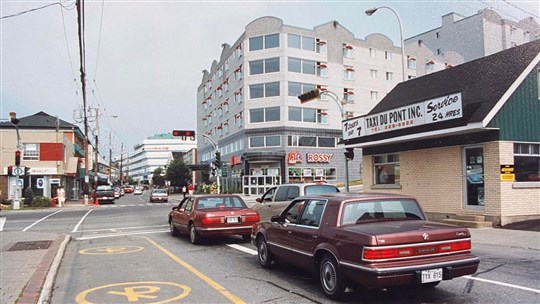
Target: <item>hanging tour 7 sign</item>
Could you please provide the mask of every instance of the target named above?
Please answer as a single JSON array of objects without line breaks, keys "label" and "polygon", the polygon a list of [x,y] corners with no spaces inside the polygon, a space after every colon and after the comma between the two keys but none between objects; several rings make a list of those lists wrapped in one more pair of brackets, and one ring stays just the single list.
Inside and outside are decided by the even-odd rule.
[{"label": "hanging tour 7 sign", "polygon": [[353,118],[342,122],[343,135],[343,139],[346,140],[407,128],[461,118],[463,114],[461,93],[457,93],[394,109],[383,112],[370,115]]}]

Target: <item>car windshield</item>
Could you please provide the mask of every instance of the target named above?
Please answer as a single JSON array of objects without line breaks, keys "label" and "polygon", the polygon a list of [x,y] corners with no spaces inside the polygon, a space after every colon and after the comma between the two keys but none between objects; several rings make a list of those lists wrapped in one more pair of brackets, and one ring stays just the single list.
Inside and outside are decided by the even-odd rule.
[{"label": "car windshield", "polygon": [[384,200],[359,201],[351,202],[347,202],[344,206],[341,218],[341,225],[354,224],[377,221],[402,220],[421,220],[425,219],[416,201],[411,199],[388,199]]},{"label": "car windshield", "polygon": [[197,210],[209,209],[216,208],[224,209],[235,208],[247,208],[247,207],[241,198],[237,197],[210,197],[206,198],[200,198],[198,202]]},{"label": "car windshield", "polygon": [[335,193],[340,192],[338,188],[332,185],[313,185],[309,186],[305,186],[305,195],[312,195],[330,193]]}]

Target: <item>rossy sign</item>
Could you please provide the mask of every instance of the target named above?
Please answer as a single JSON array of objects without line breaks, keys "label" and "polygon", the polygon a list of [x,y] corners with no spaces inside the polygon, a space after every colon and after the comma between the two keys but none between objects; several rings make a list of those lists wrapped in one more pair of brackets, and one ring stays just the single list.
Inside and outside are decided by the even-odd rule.
[{"label": "rossy sign", "polygon": [[343,136],[344,141],[359,137],[372,135],[426,124],[435,123],[460,118],[463,116],[462,100],[461,93],[457,93],[437,98],[371,115],[353,118],[342,122]]}]

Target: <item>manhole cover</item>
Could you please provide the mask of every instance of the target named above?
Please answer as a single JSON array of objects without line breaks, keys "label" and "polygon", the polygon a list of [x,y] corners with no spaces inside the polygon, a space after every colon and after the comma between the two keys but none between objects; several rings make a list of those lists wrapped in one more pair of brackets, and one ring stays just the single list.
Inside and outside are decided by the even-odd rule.
[{"label": "manhole cover", "polygon": [[32,250],[47,249],[50,245],[52,241],[48,240],[44,240],[46,241],[34,241],[18,242],[13,245],[8,251]]}]

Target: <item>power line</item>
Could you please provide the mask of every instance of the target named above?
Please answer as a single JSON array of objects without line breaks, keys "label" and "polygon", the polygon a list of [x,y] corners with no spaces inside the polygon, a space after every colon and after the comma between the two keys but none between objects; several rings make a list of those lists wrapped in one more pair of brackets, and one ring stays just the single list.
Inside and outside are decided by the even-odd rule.
[{"label": "power line", "polygon": [[540,18],[540,16],[538,15],[533,14],[533,13],[526,10],[522,8],[515,5],[515,4],[508,2],[510,1],[503,0],[503,2],[504,2],[523,12],[527,14],[529,14],[537,18]]},{"label": "power line", "polygon": [[[61,8],[61,13],[63,26],[64,34],[66,45],[69,63],[70,65],[73,78],[73,79],[77,88],[76,82],[77,82],[74,69],[72,62],[71,57],[67,35],[66,25],[65,22],[64,13],[62,9]],[[62,6],[61,4],[62,8],[66,9],[66,6],[65,8],[63,4]],[[76,90],[76,95],[78,92],[78,90]]]},{"label": "power line", "polygon": [[94,77],[94,83],[97,76],[98,65],[99,59],[100,49],[102,30],[103,21],[104,9],[104,0],[102,0],[102,7],[101,11],[100,24],[98,40],[97,54],[96,59],[96,63]]},{"label": "power line", "polygon": [[54,2],[56,3],[51,3],[41,7],[31,9],[14,14],[0,17],[0,19],[5,19],[20,16],[27,13],[39,10],[55,5],[61,5],[61,3],[59,2]]}]

